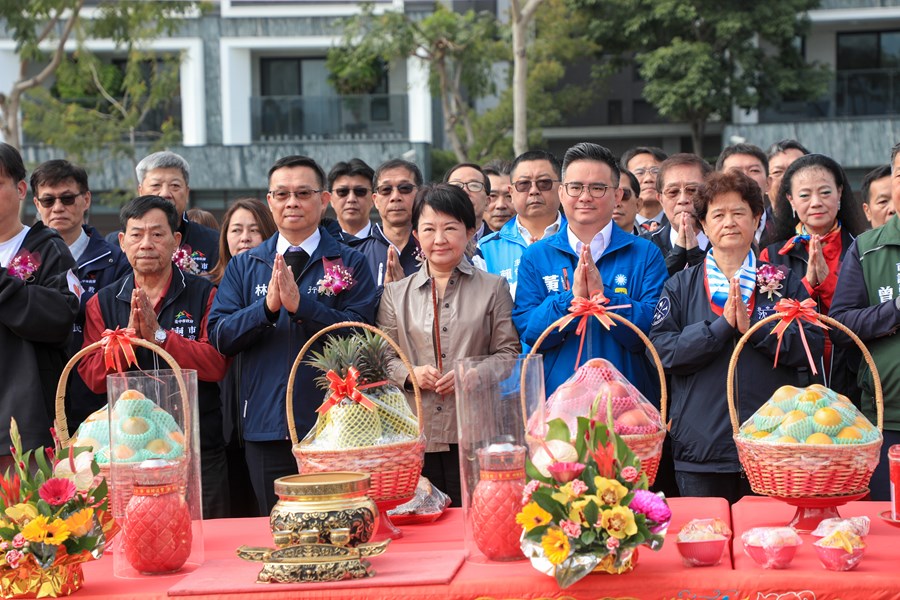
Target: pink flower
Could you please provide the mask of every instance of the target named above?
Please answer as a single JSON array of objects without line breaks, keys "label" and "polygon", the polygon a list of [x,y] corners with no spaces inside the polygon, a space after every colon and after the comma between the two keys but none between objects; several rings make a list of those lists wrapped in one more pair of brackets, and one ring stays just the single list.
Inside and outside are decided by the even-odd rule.
[{"label": "pink flower", "polygon": [[64,504],[74,498],[76,491],[76,487],[72,480],[54,477],[47,480],[39,489],[39,496],[51,506],[59,506]]},{"label": "pink flower", "polygon": [[581,480],[575,480],[571,482],[571,487],[572,493],[579,497],[588,491],[588,485]]},{"label": "pink flower", "polygon": [[26,542],[24,537],[20,532],[13,537],[12,544],[14,548],[19,549],[23,548]]},{"label": "pink flower", "polygon": [[341,259],[339,258],[333,261],[323,257],[323,266],[324,274],[323,278],[317,281],[317,290],[319,294],[333,296],[351,288],[355,283],[352,274],[352,269],[345,267]]},{"label": "pink flower", "polygon": [[528,482],[523,490],[522,504],[523,506],[531,501],[532,495],[540,486],[541,482],[537,480],[533,480]]},{"label": "pink flower", "polygon": [[547,469],[555,480],[559,483],[564,484],[574,480],[582,473],[585,468],[584,464],[576,462],[557,462],[548,466]]},{"label": "pink flower", "polygon": [[606,541],[606,548],[612,552],[615,552],[618,547],[619,547],[620,543],[619,539],[615,537],[611,536]]},{"label": "pink flower", "polygon": [[578,523],[567,519],[560,522],[560,527],[567,537],[572,538],[579,538],[582,532],[581,527]]},{"label": "pink flower", "polygon": [[24,555],[23,553],[17,550],[10,550],[5,554],[5,559],[8,565],[13,569],[18,568],[20,561],[23,559]]},{"label": "pink flower", "polygon": [[9,274],[23,281],[30,281],[34,279],[34,274],[39,268],[41,264],[40,254],[36,252],[32,254],[27,250],[22,247],[7,265],[7,270]]},{"label": "pink flower", "polygon": [[644,514],[652,524],[649,528],[652,533],[656,533],[668,526],[672,516],[671,510],[663,498],[647,490],[635,490],[633,498],[629,506],[634,512]]},{"label": "pink flower", "polygon": [[7,541],[4,541],[0,542],[0,552],[4,552],[8,550],[9,548],[9,544]]},{"label": "pink flower", "polygon": [[625,481],[632,483],[638,478],[639,473],[636,467],[628,466],[623,468],[620,474]]}]

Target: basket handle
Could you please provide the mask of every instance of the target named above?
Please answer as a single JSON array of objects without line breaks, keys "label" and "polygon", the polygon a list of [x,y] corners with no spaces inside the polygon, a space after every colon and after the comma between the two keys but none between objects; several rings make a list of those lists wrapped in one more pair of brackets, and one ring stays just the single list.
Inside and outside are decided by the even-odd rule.
[{"label": "basket handle", "polygon": [[398,344],[384,332],[378,328],[362,322],[347,321],[333,324],[320,330],[310,337],[299,352],[291,368],[287,382],[286,405],[287,423],[292,444],[296,445],[299,441],[296,430],[293,406],[293,392],[296,373],[305,355],[319,337],[334,330],[344,328],[362,328],[378,335],[388,342],[408,370],[414,393],[419,433],[420,437],[424,431],[424,426],[422,416],[423,412],[419,385],[412,366],[407,357]]},{"label": "basket handle", "polygon": [[[734,377],[739,355],[749,338],[765,324],[781,318],[782,313],[775,313],[759,321],[749,328],[747,332],[742,336],[735,347],[729,362],[726,384],[727,399],[730,418],[734,435],[738,434],[740,426],[734,396]],[[853,340],[860,349],[873,375],[875,390],[877,425],[879,431],[883,431],[883,412],[884,408],[881,381],[874,360],[866,347],[858,336],[848,328],[834,319],[817,312],[817,320],[841,331]],[[802,322],[798,321],[797,325],[802,327]]]},{"label": "basket handle", "polygon": [[[667,413],[667,390],[664,370],[658,354],[650,340],[643,331],[626,318],[611,311],[607,311],[605,315],[625,325],[636,333],[649,350],[655,364],[660,381],[660,410],[662,423],[665,428]],[[529,352],[529,356],[535,354],[544,340],[564,321],[572,315],[564,315],[555,321],[543,331]],[[525,383],[525,370],[527,366],[527,360],[523,365],[521,379],[521,405],[524,422],[528,421],[527,409],[524,395]]]},{"label": "basket handle", "polygon": [[[66,447],[70,441],[70,436],[65,411],[65,399],[67,382],[71,371],[82,357],[103,347],[103,340],[98,340],[77,352],[68,362],[61,373],[58,383],[55,401],[55,428],[62,447]],[[183,378],[182,370],[172,355],[156,344],[139,338],[128,338],[132,344],[148,349],[158,354],[168,365],[174,373],[182,400],[185,431],[185,455],[189,457],[191,434],[191,414],[186,385]]]}]

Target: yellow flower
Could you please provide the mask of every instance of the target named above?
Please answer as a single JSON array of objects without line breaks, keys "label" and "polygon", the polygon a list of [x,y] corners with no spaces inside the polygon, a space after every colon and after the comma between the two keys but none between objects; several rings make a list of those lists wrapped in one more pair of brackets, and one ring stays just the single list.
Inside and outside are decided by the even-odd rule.
[{"label": "yellow flower", "polygon": [[535,502],[531,502],[524,506],[521,512],[516,515],[516,522],[523,527],[526,531],[530,531],[536,527],[542,526],[547,524],[552,520],[552,515],[541,507]]},{"label": "yellow flower", "polygon": [[589,502],[593,502],[599,509],[600,503],[599,497],[592,495],[584,495],[581,499],[573,501],[569,514],[569,519],[578,524],[589,527],[594,525],[594,523],[588,523],[584,516],[584,508],[587,506]]},{"label": "yellow flower", "polygon": [[602,505],[613,506],[617,505],[628,493],[628,489],[616,480],[597,476],[594,480],[597,491],[597,495],[600,499]]},{"label": "yellow flower", "polygon": [[628,507],[616,506],[611,509],[603,510],[601,516],[601,526],[608,532],[610,536],[622,539],[638,532],[634,517],[634,513]]},{"label": "yellow flower", "polygon": [[78,537],[83,536],[90,532],[94,525],[92,508],[85,508],[70,515],[65,521],[65,525],[74,536]]},{"label": "yellow flower", "polygon": [[564,532],[559,529],[554,528],[549,530],[541,539],[541,544],[546,557],[554,565],[559,565],[568,558],[570,551],[570,544],[568,538]]},{"label": "yellow flower", "polygon": [[567,483],[559,488],[557,492],[553,493],[551,497],[556,501],[564,505],[580,497],[586,490],[587,486],[581,480],[576,480]]},{"label": "yellow flower", "polygon": [[57,518],[47,526],[47,531],[44,543],[54,545],[60,545],[70,537],[71,533],[66,524],[62,519]]},{"label": "yellow flower", "polygon": [[37,508],[33,504],[20,503],[6,508],[5,515],[18,525],[23,525],[38,516]]}]

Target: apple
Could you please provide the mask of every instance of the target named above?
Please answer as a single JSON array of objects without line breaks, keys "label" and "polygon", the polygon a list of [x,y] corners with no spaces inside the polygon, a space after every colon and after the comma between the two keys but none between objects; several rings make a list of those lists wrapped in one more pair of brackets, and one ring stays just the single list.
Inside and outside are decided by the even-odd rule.
[{"label": "apple", "polygon": [[616,424],[623,427],[641,427],[652,426],[653,424],[641,408],[637,408],[621,413],[616,420]]}]

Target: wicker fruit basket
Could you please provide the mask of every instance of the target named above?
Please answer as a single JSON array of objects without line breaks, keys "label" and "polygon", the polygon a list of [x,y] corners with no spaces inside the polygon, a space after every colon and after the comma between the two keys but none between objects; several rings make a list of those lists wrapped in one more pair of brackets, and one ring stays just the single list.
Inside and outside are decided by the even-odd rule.
[{"label": "wicker fruit basket", "polygon": [[[414,495],[424,461],[425,441],[420,390],[411,365],[397,343],[378,328],[359,322],[342,322],[324,328],[311,337],[300,351],[292,366],[288,379],[286,399],[287,420],[293,451],[300,473],[335,471],[359,471],[371,474],[371,485],[369,496],[383,507],[391,508],[410,500]],[[394,350],[408,370],[413,385],[418,425],[418,436],[411,440],[381,445],[335,450],[313,449],[299,440],[296,429],[292,398],[297,369],[315,341],[324,334],[343,328],[356,328],[368,330],[384,338]]]},{"label": "wicker fruit basket", "polygon": [[[766,442],[739,436],[740,425],[734,387],[734,379],[739,355],[752,334],[768,323],[780,319],[782,314],[776,313],[757,322],[741,337],[732,354],[727,375],[727,398],[731,423],[740,462],[755,493],[781,498],[803,498],[848,496],[864,492],[879,460],[879,451],[883,442],[881,438],[863,444],[849,445],[805,444]],[[851,330],[832,318],[818,313],[819,321],[844,333],[858,345],[871,370],[874,379],[878,431],[883,430],[883,399],[881,383],[874,361],[864,344]]]},{"label": "wicker fruit basket", "polygon": [[[82,358],[92,352],[103,349],[103,341],[101,340],[83,348],[72,357],[65,366],[58,382],[55,401],[55,428],[62,447],[67,448],[72,440],[65,413],[65,399],[68,379],[71,372]],[[153,351],[171,368],[178,384],[182,404],[185,423],[184,448],[184,456],[190,456],[191,448],[191,412],[189,408],[189,396],[181,368],[172,356],[158,345],[139,338],[129,337],[130,343]],[[110,473],[110,462],[99,465],[101,475],[106,479],[110,489],[111,510],[116,517],[124,516],[124,511],[132,495],[134,485],[131,470],[140,463],[119,463],[117,473],[122,472],[126,475],[119,480],[125,480],[125,485],[114,485]],[[112,460],[112,451],[109,458]]]},{"label": "wicker fruit basket", "polygon": [[[618,434],[626,444],[641,460],[642,469],[647,476],[649,485],[653,485],[658,469],[662,452],[663,442],[666,436],[667,410],[666,402],[667,392],[665,374],[661,361],[650,339],[635,325],[627,319],[608,310],[605,315],[631,329],[642,341],[649,350],[654,362],[660,381],[660,412],[663,429],[654,433],[642,434]],[[546,328],[531,349],[529,354],[536,354],[545,339],[571,316],[565,315]],[[528,421],[523,398],[522,407],[526,422]]]}]

